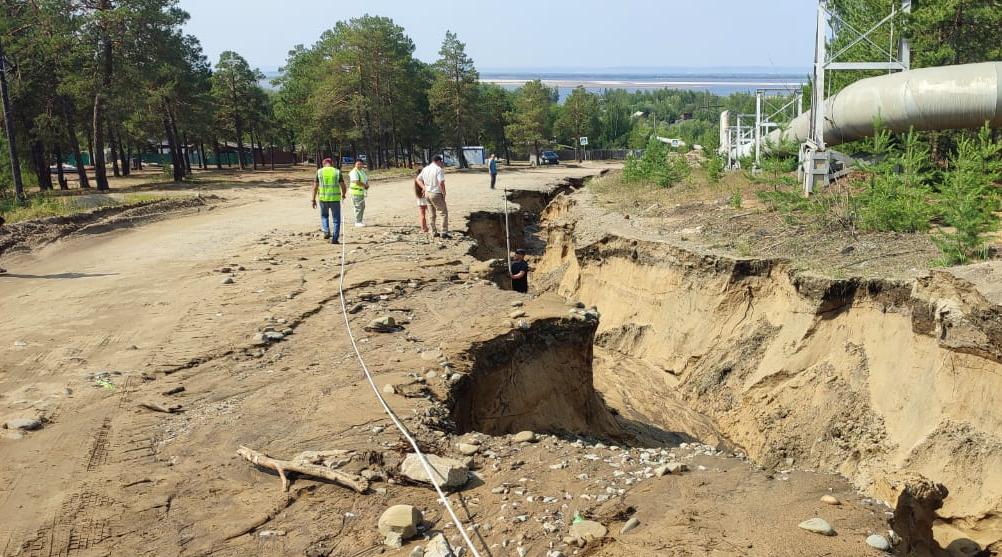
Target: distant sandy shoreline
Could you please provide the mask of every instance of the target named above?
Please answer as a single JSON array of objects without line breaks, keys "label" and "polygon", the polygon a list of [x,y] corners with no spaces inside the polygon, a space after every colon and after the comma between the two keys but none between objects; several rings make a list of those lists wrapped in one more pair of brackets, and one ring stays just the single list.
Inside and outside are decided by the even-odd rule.
[{"label": "distant sandy shoreline", "polygon": [[[552,87],[571,88],[581,86],[588,88],[621,88],[644,89],[681,88],[708,88],[725,86],[732,87],[767,88],[799,88],[801,83],[793,81],[786,82],[766,81],[728,80],[727,79],[694,81],[668,80],[664,81],[636,80],[575,80],[553,79],[541,79],[543,84]],[[492,78],[482,78],[481,83],[491,83],[504,86],[514,86],[521,85],[532,80],[526,79]]]}]

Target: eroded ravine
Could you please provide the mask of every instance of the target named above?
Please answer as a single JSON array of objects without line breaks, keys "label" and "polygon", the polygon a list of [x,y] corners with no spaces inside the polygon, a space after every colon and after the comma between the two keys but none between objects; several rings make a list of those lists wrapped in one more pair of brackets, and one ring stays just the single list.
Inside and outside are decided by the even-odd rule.
[{"label": "eroded ravine", "polygon": [[543,220],[546,248],[536,265],[533,283],[600,310],[593,384],[614,411],[666,431],[677,431],[709,443],[732,441],[764,467],[793,463],[800,468],[837,472],[849,478],[864,492],[894,503],[922,476],[945,486],[950,492],[937,516],[936,534],[941,547],[969,547],[971,538],[982,547],[997,549],[1002,533],[1002,406],[992,403],[1002,390],[1002,312],[970,286],[946,273],[935,273],[914,283],[878,280],[833,280],[795,274],[785,261],[730,258],[693,252],[659,242],[578,230],[577,196],[561,196],[546,210]]}]

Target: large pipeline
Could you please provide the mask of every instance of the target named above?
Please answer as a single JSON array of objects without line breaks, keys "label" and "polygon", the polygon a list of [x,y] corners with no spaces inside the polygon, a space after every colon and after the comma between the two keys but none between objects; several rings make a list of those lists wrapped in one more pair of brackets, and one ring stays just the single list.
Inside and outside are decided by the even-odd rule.
[{"label": "large pipeline", "polygon": [[[955,129],[978,129],[987,123],[993,127],[1002,127],[1002,62],[983,63],[927,68],[864,79],[850,85],[826,100],[825,142],[828,147],[874,136],[874,123],[879,118],[882,126],[895,132],[948,130]],[[801,142],[810,137],[811,115],[809,111],[791,122],[787,129],[774,131],[767,136],[766,143],[776,144],[785,139]],[[742,148],[742,156],[754,153],[754,145]]]}]

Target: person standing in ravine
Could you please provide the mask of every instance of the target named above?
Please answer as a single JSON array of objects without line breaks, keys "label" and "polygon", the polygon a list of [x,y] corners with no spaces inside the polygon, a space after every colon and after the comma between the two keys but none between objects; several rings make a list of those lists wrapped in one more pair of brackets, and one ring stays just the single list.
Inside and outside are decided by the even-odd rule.
[{"label": "person standing in ravine", "polygon": [[321,215],[321,227],[324,239],[330,239],[332,244],[338,244],[339,240],[341,224],[341,201],[346,193],[345,181],[340,169],[333,167],[332,159],[328,158],[323,161],[323,167],[317,171],[312,194],[312,206],[315,210],[318,206],[318,196]]}]

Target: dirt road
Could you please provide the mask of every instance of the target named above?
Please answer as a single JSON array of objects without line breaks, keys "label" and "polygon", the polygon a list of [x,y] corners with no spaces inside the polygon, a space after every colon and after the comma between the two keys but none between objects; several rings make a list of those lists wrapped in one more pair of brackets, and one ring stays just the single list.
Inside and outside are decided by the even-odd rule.
[{"label": "dirt road", "polygon": [[[336,288],[339,252],[319,239],[307,184],[250,184],[210,188],[226,202],[182,217],[101,235],[70,238],[31,254],[3,259],[11,273],[0,278],[0,418],[40,420],[38,431],[0,430],[0,544],[4,555],[359,555],[380,551],[375,519],[389,505],[406,501],[424,509],[429,532],[452,534],[429,490],[400,481],[374,483],[371,493],[360,496],[333,485],[299,479],[286,495],[278,478],[234,456],[240,444],[286,459],[305,450],[356,450],[354,465],[391,474],[404,448],[361,379],[345,333]],[[476,523],[485,554],[506,555],[523,546],[531,556],[544,555],[560,539],[578,509],[612,525],[641,508],[640,519],[658,526],[637,537],[588,547],[595,555],[804,555],[799,545],[809,540],[813,554],[859,555],[861,536],[881,529],[883,508],[854,496],[846,483],[834,477],[791,472],[778,483],[743,459],[691,441],[682,448],[622,449],[571,437],[548,437],[536,445],[517,446],[504,437],[477,436],[485,456],[477,456],[478,481],[456,499],[465,517]],[[354,329],[381,385],[396,384],[392,402],[429,451],[456,455],[447,411],[454,370],[470,376],[478,358],[469,348],[512,339],[511,303],[523,299],[469,276],[471,240],[429,241],[416,233],[417,212],[409,179],[375,183],[368,201],[368,228],[345,227],[349,263],[346,282]],[[454,229],[464,230],[466,214],[500,210],[501,193],[489,191],[485,174],[453,174],[447,180]],[[562,177],[595,175],[603,165],[503,173],[501,187],[542,191]],[[796,523],[816,514],[819,495],[832,492],[852,502],[827,512],[845,537],[826,538],[795,529]],[[533,299],[526,327],[560,327],[568,310],[554,295]],[[653,484],[650,462],[667,457],[690,459],[693,475]],[[526,396],[575,396],[558,373]],[[557,371],[590,353],[579,351],[560,358],[543,351],[530,357]],[[362,333],[371,319],[393,315],[404,329],[394,334]],[[254,337],[264,330],[282,334],[283,340],[264,344]],[[744,501],[720,505],[738,491]],[[545,371],[531,366],[522,370],[531,376]],[[545,329],[529,338],[551,338]]]}]

